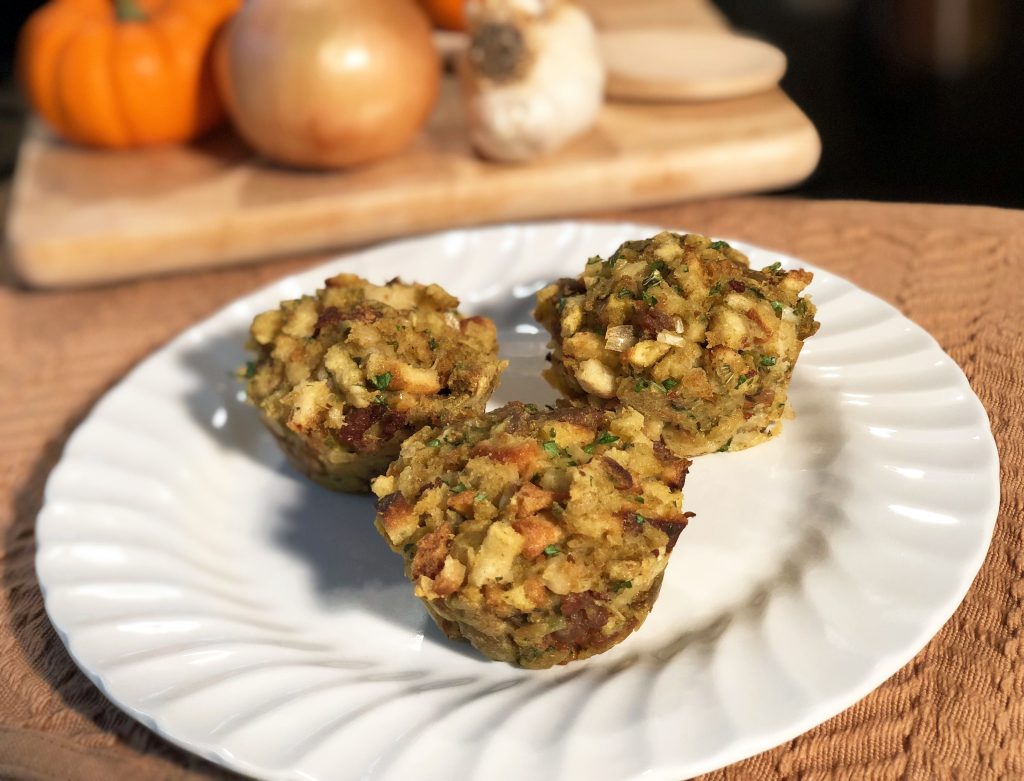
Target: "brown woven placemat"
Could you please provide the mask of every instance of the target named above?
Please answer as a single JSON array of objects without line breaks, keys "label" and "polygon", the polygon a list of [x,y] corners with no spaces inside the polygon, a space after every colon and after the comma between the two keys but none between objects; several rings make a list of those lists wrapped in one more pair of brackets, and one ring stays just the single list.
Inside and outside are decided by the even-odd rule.
[{"label": "brown woven placemat", "polygon": [[[837,717],[785,745],[706,777],[710,779],[861,779],[1024,778],[1024,667],[1020,635],[1024,618],[1024,399],[1024,238],[1024,213],[983,208],[755,199],[739,199],[612,215],[745,239],[795,254],[840,274],[884,298],[930,331],[964,369],[989,412],[1002,460],[1002,507],[993,543],[983,569],[962,606],[943,630],[914,660],[870,696]],[[68,293],[36,293],[0,287],[0,582],[0,779],[154,779],[158,781],[233,778],[230,774],[167,744],[109,704],[75,667],[45,617],[34,571],[34,525],[44,483],[69,433],[106,389],[138,360],[187,326],[239,295],[274,278],[309,266],[317,259],[309,258]]]}]

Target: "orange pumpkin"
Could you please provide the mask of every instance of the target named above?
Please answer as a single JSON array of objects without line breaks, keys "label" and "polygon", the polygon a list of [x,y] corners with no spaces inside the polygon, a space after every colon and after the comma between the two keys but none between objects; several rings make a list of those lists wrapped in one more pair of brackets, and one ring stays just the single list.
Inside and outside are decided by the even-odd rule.
[{"label": "orange pumpkin", "polygon": [[444,29],[458,31],[466,30],[465,0],[419,0],[421,4],[427,12],[435,26]]},{"label": "orange pumpkin", "polygon": [[238,9],[242,0],[53,0],[34,13],[21,31],[18,47],[18,72],[30,105],[63,137],[82,144],[112,148],[180,142],[196,137],[224,119],[224,112],[212,75],[210,52],[217,31]]}]

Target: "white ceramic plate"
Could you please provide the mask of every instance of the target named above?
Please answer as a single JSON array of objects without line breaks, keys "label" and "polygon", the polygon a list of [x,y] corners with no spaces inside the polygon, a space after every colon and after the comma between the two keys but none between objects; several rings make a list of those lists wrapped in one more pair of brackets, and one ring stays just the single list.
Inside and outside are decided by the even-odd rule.
[{"label": "white ceramic plate", "polygon": [[[621,241],[656,232],[645,225],[551,223],[456,231],[382,246],[284,280],[233,304],[148,358],[101,401],[72,438],[49,481],[38,527],[38,572],[51,619],[80,667],[112,701],[167,739],[235,770],[265,779],[640,779],[673,781],[730,763],[793,737],[854,703],[908,661],[950,616],[972,582],[989,543],[998,505],[997,457],[984,410],[959,369],[927,334],[885,303],[820,270],[811,288],[823,327],[801,356],[790,396],[798,415],[779,439],[748,451],[698,458],[686,485],[686,506],[698,514],[677,547],[658,604],[642,629],[608,654],[567,668],[531,673],[481,659],[471,648],[449,642],[433,627],[402,576],[401,562],[373,531],[371,498],[329,494],[293,473],[243,400],[230,371],[246,359],[242,347],[252,315],[317,287],[325,277],[344,269],[381,281],[394,276],[441,283],[463,299],[465,310],[495,317],[511,367],[495,400],[549,401],[552,395],[539,377],[546,345],[530,317],[533,293],[550,278],[577,273],[586,256],[610,253]],[[781,259],[786,266],[807,264],[738,243],[757,267]]]}]

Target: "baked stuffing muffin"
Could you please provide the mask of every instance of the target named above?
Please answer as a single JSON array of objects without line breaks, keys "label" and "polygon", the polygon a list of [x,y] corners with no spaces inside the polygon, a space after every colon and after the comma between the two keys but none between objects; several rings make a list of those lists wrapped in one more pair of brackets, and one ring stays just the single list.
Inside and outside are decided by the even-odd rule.
[{"label": "baked stuffing muffin", "polygon": [[599,654],[624,639],[643,622],[656,599],[673,544],[692,514],[681,511],[682,487],[689,464],[646,436],[641,415],[633,410],[613,411],[568,406],[545,411],[515,401],[491,413],[439,429],[424,430],[407,441],[386,475],[374,480],[373,489],[379,498],[376,525],[394,551],[404,557],[405,571],[432,617],[451,639],[465,638],[489,658],[531,668],[544,668]]},{"label": "baked stuffing muffin", "polygon": [[602,406],[628,405],[644,414],[649,436],[660,439],[678,456],[747,448],[775,436],[788,409],[787,397],[790,378],[804,341],[818,330],[813,302],[801,294],[813,277],[805,270],[784,270],[778,262],[759,271],[750,269],[747,258],[724,242],[698,235],[663,232],[649,239],[624,243],[610,258],[591,257],[579,279],[562,279],[539,292],[535,316],[552,335],[548,381],[576,402]]},{"label": "baked stuffing muffin", "polygon": [[485,317],[462,317],[457,313],[458,300],[436,285],[404,284],[396,279],[380,287],[352,274],[332,276],[315,295],[281,303],[280,308],[261,313],[253,321],[249,346],[257,356],[246,368],[248,398],[259,410],[263,420],[298,469],[329,488],[351,492],[368,492],[370,479],[382,473],[398,454],[402,441],[425,426],[443,426],[462,417],[482,412],[507,362],[498,361],[495,324]]}]

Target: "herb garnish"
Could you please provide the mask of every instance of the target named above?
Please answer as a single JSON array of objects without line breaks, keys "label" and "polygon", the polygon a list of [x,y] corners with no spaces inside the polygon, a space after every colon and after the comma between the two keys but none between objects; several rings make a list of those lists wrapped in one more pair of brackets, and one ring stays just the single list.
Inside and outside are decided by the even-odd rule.
[{"label": "herb garnish", "polygon": [[384,390],[388,388],[393,378],[391,372],[386,372],[375,376],[372,380],[373,385],[379,390]]},{"label": "herb garnish", "polygon": [[607,432],[601,432],[592,443],[586,445],[582,448],[587,454],[592,454],[597,445],[611,444],[615,442],[619,441],[619,437]]}]

